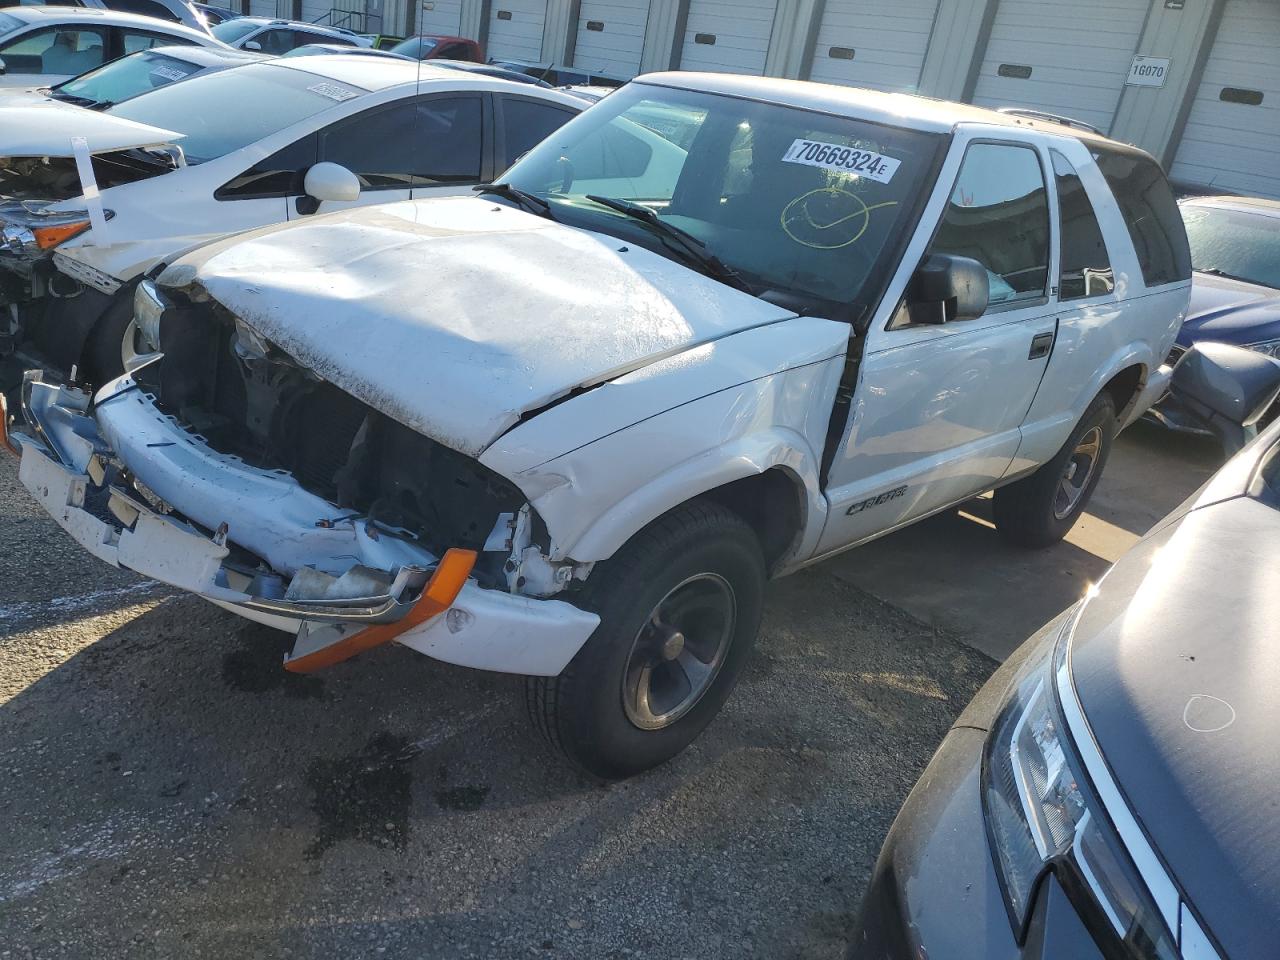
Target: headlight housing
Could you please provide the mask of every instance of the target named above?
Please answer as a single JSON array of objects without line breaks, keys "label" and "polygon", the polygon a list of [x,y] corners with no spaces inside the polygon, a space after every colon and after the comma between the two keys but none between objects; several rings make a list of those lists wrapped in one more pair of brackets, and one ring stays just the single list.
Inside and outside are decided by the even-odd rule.
[{"label": "headlight housing", "polygon": [[141,340],[153,350],[160,350],[160,326],[163,313],[170,306],[160,293],[153,280],[147,279],[140,282],[134,293],[134,320]]},{"label": "headlight housing", "polygon": [[1280,339],[1275,340],[1265,341],[1246,345],[1248,349],[1268,355],[1275,358],[1280,359]]},{"label": "headlight housing", "polygon": [[1020,939],[1024,936],[1040,878],[1051,869],[1095,930],[1109,930],[1127,947],[1126,956],[1174,960],[1179,957],[1178,945],[1096,796],[1079,760],[1058,704],[1055,677],[1065,655],[1067,627],[1055,652],[1048,649],[1027,663],[986,744],[983,769],[983,800],[990,842],[1014,929]]}]

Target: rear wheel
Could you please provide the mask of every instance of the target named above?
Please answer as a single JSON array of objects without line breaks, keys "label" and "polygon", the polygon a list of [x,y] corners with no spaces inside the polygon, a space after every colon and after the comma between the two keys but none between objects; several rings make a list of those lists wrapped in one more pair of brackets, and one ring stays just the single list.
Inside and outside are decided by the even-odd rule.
[{"label": "rear wheel", "polygon": [[585,771],[609,780],[631,776],[662,763],[678,754],[705,728],[727,700],[759,627],[766,574],[759,543],[752,529],[732,511],[711,502],[698,502],[677,509],[641,531],[609,561],[596,565],[578,603],[600,615],[602,623],[566,669],[556,678],[527,678],[526,697],[531,719],[552,745]]},{"label": "rear wheel", "polygon": [[1102,393],[1094,400],[1064,445],[1055,457],[1030,476],[996,490],[993,497],[993,515],[998,532],[1011,543],[1029,547],[1044,547],[1060,541],[1069,531],[1086,507],[1102,474],[1116,431],[1115,406],[1110,394]]}]

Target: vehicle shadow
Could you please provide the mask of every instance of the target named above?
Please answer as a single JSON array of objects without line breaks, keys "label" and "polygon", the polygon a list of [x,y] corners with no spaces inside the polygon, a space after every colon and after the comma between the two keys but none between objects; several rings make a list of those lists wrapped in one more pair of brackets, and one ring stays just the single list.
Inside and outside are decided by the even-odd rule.
[{"label": "vehicle shadow", "polygon": [[44,955],[91,956],[283,956],[382,955],[412,957],[622,957],[633,951],[659,956],[837,957],[884,830],[952,719],[992,669],[990,661],[822,573],[802,573],[772,587],[760,645],[724,713],[692,748],[664,768],[622,784],[602,785],[549,758],[526,727],[516,678],[452,668],[398,647],[381,648],[312,678],[289,675],[279,665],[286,638],[242,622],[192,597],[162,597],[135,609],[13,633],[3,647],[26,671],[0,709],[0,805],[9,839],[0,851],[0,941]]}]

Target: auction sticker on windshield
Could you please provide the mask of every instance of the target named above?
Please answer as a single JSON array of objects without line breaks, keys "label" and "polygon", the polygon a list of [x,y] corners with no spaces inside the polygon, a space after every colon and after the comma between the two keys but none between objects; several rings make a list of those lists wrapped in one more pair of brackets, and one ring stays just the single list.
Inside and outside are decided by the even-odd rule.
[{"label": "auction sticker on windshield", "polygon": [[321,82],[310,86],[306,89],[338,102],[342,102],[357,97],[359,92],[331,83]]},{"label": "auction sticker on windshield", "polygon": [[806,139],[797,138],[781,158],[784,162],[801,164],[853,174],[860,177],[866,177],[886,184],[890,182],[900,165],[900,161],[873,151]]}]

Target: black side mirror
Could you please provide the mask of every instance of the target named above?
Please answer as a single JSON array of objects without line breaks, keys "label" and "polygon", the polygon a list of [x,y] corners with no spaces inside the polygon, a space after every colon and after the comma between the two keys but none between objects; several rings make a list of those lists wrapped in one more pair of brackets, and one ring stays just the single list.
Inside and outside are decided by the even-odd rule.
[{"label": "black side mirror", "polygon": [[1174,370],[1170,387],[1170,396],[1191,419],[1200,423],[1218,436],[1229,455],[1242,447],[1257,434],[1258,423],[1280,396],[1280,363],[1266,355],[1237,346],[1208,342],[1195,345],[1180,358]]},{"label": "black side mirror", "polygon": [[918,267],[907,288],[906,305],[912,323],[941,323],[975,319],[983,315],[989,304],[990,289],[988,272],[984,266],[974,259],[955,255],[936,254],[928,257]]}]

